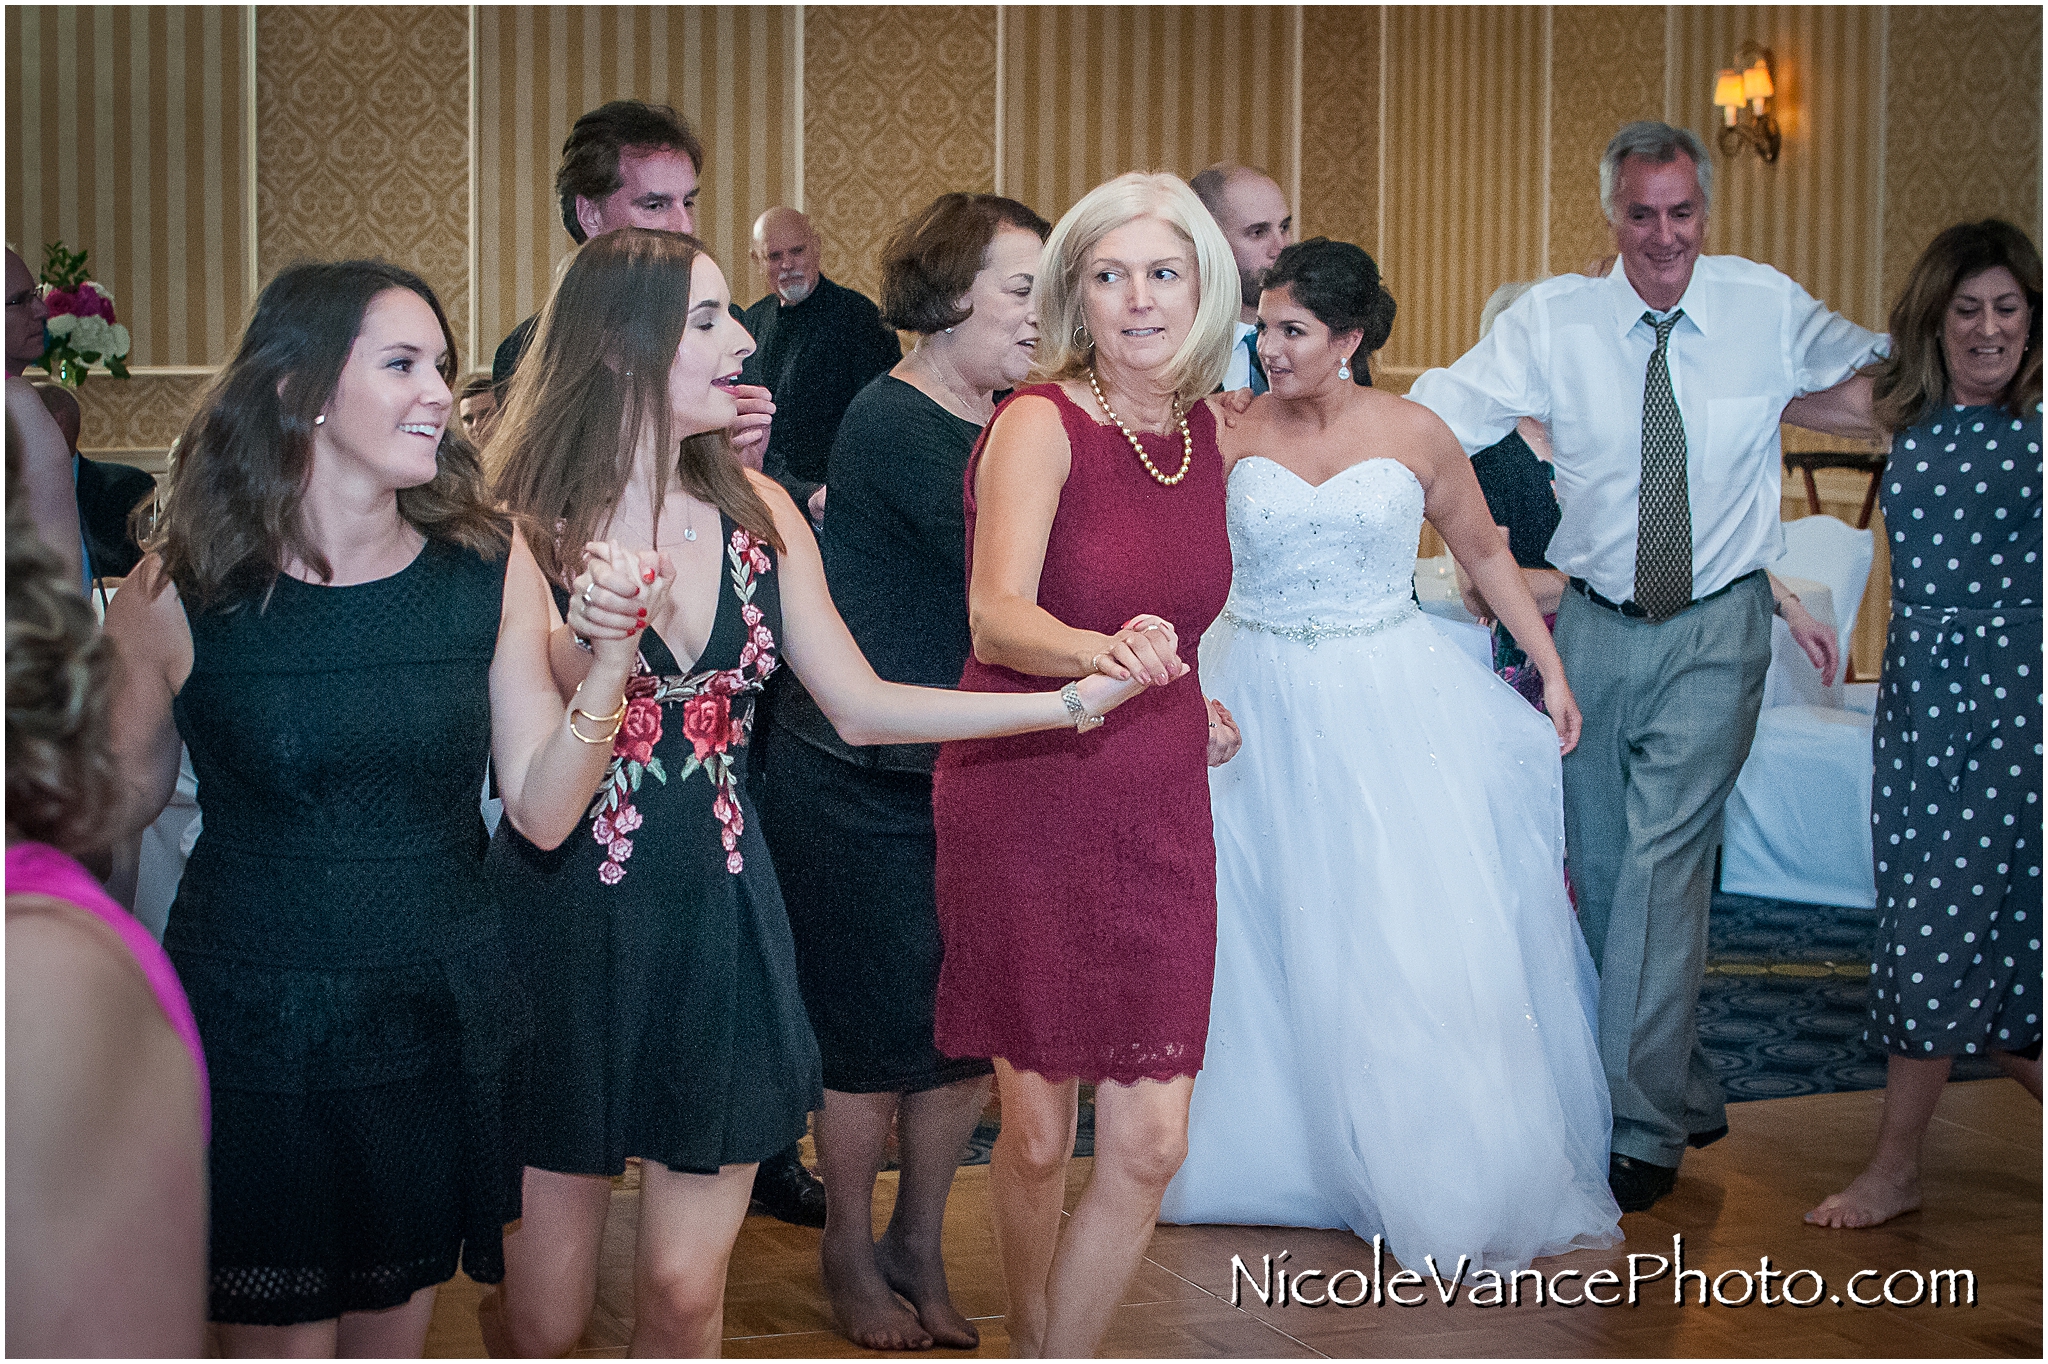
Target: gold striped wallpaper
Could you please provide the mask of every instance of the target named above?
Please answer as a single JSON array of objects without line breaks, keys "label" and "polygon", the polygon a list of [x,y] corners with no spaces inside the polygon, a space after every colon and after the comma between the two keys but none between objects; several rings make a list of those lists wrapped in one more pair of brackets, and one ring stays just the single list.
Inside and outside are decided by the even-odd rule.
[{"label": "gold striped wallpaper", "polygon": [[1156,6],[1152,7],[1014,6],[1002,10],[1004,58],[1000,94],[1003,146],[1000,189],[1054,221],[1091,187],[1128,170],[1168,170],[1187,178],[1214,161],[1233,160],[1262,167],[1285,188],[1295,177],[1296,6]]},{"label": "gold striped wallpaper", "polygon": [[89,269],[114,296],[118,317],[132,331],[130,365],[193,366],[217,363],[240,330],[248,302],[245,13],[240,7],[100,7],[8,6],[4,18],[6,53],[6,233],[33,271],[41,268],[44,244],[58,240],[89,251]]},{"label": "gold striped wallpaper", "polygon": [[800,86],[799,12],[791,7],[686,6],[646,7],[480,7],[475,11],[477,208],[474,266],[478,280],[475,351],[485,364],[498,340],[544,301],[557,265],[574,246],[563,225],[552,185],[562,143],[578,115],[610,99],[629,96],[672,105],[696,129],[705,147],[696,223],[742,306],[763,291],[750,275],[747,255],[753,219],[771,204],[796,202],[800,181],[797,111]]},{"label": "gold striped wallpaper", "polygon": [[268,273],[293,255],[376,251],[422,271],[443,291],[470,364],[537,306],[569,244],[551,188],[561,141],[576,114],[618,94],[675,102],[708,144],[699,224],[743,303],[762,291],[745,261],[751,219],[773,202],[802,203],[818,220],[833,276],[871,293],[880,243],[903,215],[945,189],[1001,189],[1055,218],[1090,186],[1127,168],[1192,171],[1225,156],[1263,165],[1297,195],[1301,230],[1356,240],[1378,255],[1402,309],[1383,367],[1391,378],[1454,358],[1473,338],[1483,299],[1499,282],[1575,268],[1612,247],[1597,207],[1595,160],[1616,126],[1633,117],[1669,117],[1712,135],[1711,76],[1747,37],[1775,48],[1786,146],[1777,165],[1721,157],[1709,246],[1775,263],[1854,318],[1874,325],[1928,236],[1949,222],[1995,212],[2040,231],[2041,12],[2031,8],[1226,6],[444,7],[257,8],[252,62],[249,9],[19,6],[6,10],[6,228],[38,265],[43,241],[85,246],[136,336],[137,381],[87,387],[88,446],[161,449],[200,380],[160,368],[217,366],[236,336],[251,296],[251,257]]}]

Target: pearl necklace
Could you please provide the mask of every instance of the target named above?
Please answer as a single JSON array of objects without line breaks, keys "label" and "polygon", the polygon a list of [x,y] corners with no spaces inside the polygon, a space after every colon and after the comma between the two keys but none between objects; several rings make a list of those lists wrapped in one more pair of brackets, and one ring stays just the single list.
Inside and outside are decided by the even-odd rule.
[{"label": "pearl necklace", "polygon": [[1089,380],[1095,399],[1112,422],[1125,437],[1152,478],[1163,486],[1175,486],[1187,476],[1192,464],[1193,453],[1191,432],[1184,413],[1179,411],[1177,399],[1170,408],[1171,417],[1177,421],[1183,442],[1183,462],[1178,472],[1170,477],[1163,474],[1152,462],[1135,435],[1110,406],[1097,380],[1095,370],[1091,367],[1088,373]]}]

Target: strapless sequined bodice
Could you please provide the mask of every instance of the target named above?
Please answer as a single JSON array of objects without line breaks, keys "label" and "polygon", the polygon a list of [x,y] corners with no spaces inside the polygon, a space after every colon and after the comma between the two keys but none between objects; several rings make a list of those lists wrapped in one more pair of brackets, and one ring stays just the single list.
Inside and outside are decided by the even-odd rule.
[{"label": "strapless sequined bodice", "polygon": [[1412,597],[1415,556],[1423,510],[1423,490],[1407,467],[1393,458],[1374,458],[1349,467],[1319,485],[1311,485],[1272,460],[1257,456],[1241,459],[1232,471],[1227,488],[1227,516],[1233,559],[1232,586],[1225,614],[1236,624],[1314,643],[1325,637],[1362,635],[1406,621],[1418,613]]}]

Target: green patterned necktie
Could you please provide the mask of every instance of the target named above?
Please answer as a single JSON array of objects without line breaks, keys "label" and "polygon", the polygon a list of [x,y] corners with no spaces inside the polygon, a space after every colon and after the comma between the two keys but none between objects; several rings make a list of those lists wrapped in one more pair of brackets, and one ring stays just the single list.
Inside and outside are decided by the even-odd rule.
[{"label": "green patterned necktie", "polygon": [[1666,351],[1671,331],[1683,314],[1681,309],[1661,321],[1648,311],[1641,318],[1656,331],[1656,344],[1646,370],[1643,416],[1638,538],[1634,601],[1653,620],[1663,620],[1678,613],[1692,601],[1693,546],[1686,461],[1687,447],[1683,421],[1673,395]]}]

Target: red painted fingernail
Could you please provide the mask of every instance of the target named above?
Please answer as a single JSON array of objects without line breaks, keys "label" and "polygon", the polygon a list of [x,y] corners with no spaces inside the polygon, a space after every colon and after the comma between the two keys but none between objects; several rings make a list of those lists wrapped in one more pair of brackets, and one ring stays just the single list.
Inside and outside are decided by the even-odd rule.
[{"label": "red painted fingernail", "polygon": [[643,619],[645,619],[647,615],[647,611],[644,607],[638,609],[638,616]]},{"label": "red painted fingernail", "polygon": [[643,582],[647,584],[652,584],[655,580],[656,575],[651,569],[643,574]]}]

